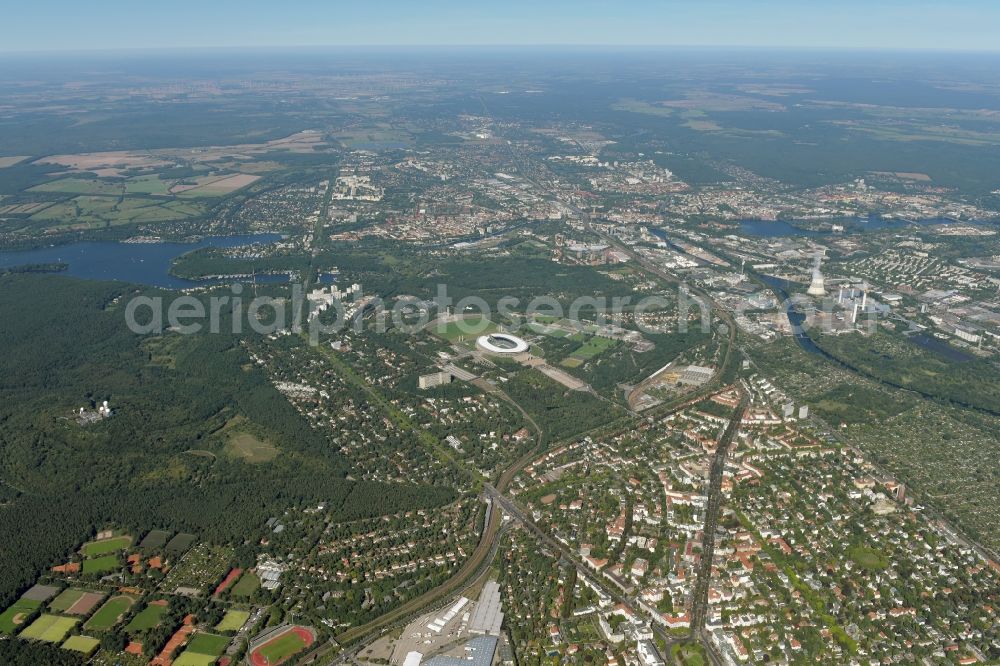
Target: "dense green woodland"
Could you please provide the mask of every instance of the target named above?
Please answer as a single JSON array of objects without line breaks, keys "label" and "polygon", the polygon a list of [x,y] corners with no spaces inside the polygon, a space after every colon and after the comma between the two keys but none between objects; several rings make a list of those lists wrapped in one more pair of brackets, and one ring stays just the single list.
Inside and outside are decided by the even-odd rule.
[{"label": "dense green woodland", "polygon": [[79,666],[84,663],[84,657],[78,653],[60,649],[56,646],[37,642],[2,640],[0,644],[0,664],[7,666]]},{"label": "dense green woodland", "polygon": [[894,387],[911,390],[927,397],[947,403],[952,402],[1000,416],[1000,369],[985,359],[972,359],[962,362],[952,361],[932,351],[925,350],[901,337],[880,332],[870,338],[859,338],[855,336],[817,336],[814,340],[826,353],[849,368]]},{"label": "dense green woodland", "polygon": [[[326,501],[341,517],[352,519],[452,501],[456,494],[449,488],[388,485],[346,481],[347,465],[321,433],[312,429],[254,365],[236,339],[227,335],[171,335],[155,344],[126,330],[123,298],[138,293],[123,285],[80,281],[59,276],[13,275],[0,278],[0,417],[0,477],[6,502],[0,508],[0,531],[7,541],[0,553],[0,600],[5,604],[43,569],[62,560],[97,529],[110,524],[138,533],[156,527],[194,532],[207,541],[238,544],[257,535],[267,518],[293,506]],[[255,466],[223,454],[217,433],[235,419],[275,443],[281,453],[273,462]],[[81,427],[72,417],[78,409],[108,399],[116,413],[111,419]],[[190,455],[189,450],[211,450],[217,457]]]}]

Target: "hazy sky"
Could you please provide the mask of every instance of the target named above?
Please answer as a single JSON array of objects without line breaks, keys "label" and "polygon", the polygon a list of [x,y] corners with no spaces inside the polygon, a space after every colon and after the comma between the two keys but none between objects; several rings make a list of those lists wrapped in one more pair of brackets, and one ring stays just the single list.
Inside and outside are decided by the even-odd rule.
[{"label": "hazy sky", "polygon": [[984,50],[1000,50],[1000,3],[996,0],[673,0],[361,0],[346,2],[339,0],[173,0],[159,3],[140,0],[21,0],[2,3],[3,26],[0,30],[0,51],[194,47],[385,45],[507,45],[541,44],[786,46]]}]

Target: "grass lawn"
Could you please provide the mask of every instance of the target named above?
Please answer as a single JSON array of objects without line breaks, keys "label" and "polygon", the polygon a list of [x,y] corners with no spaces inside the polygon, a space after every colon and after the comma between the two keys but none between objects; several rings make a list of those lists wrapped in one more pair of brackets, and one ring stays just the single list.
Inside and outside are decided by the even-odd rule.
[{"label": "grass lawn", "polygon": [[250,613],[246,611],[232,610],[228,610],[223,618],[215,628],[216,630],[226,632],[234,632],[239,630],[248,619],[250,617]]},{"label": "grass lawn", "polygon": [[105,556],[84,560],[82,567],[83,574],[97,574],[104,573],[116,570],[120,568],[119,558],[115,555],[105,555]]},{"label": "grass lawn", "polygon": [[268,663],[272,664],[276,664],[301,651],[306,648],[306,642],[292,630],[271,642],[267,643],[258,650],[259,654],[267,659]]},{"label": "grass lawn", "polygon": [[173,666],[211,666],[216,663],[217,656],[202,654],[193,652],[188,648],[173,662]]},{"label": "grass lawn", "polygon": [[143,610],[133,617],[125,629],[129,633],[151,629],[159,625],[162,618],[167,611],[168,605],[148,604]]},{"label": "grass lawn", "polygon": [[889,559],[883,554],[873,549],[859,546],[851,548],[848,552],[849,557],[860,567],[867,570],[882,570],[888,567],[889,563]]},{"label": "grass lawn", "polygon": [[272,461],[278,454],[278,449],[271,443],[246,432],[233,432],[227,436],[226,450],[231,456],[240,458],[250,463],[259,463]]},{"label": "grass lawn", "polygon": [[81,635],[76,635],[69,638],[61,645],[62,649],[74,651],[89,655],[100,645],[100,641],[94,638]]},{"label": "grass lawn", "polygon": [[0,615],[0,633],[10,635],[14,634],[23,622],[23,618],[41,606],[41,602],[21,598]]},{"label": "grass lawn", "polygon": [[90,557],[102,556],[120,551],[129,547],[132,542],[132,537],[126,535],[92,542],[85,544],[82,548],[82,552],[85,556]]},{"label": "grass lawn", "polygon": [[216,656],[221,655],[231,640],[229,637],[205,633],[197,633],[192,637],[187,646],[187,651],[202,654]]},{"label": "grass lawn", "polygon": [[85,625],[85,629],[104,630],[109,629],[118,623],[121,618],[135,602],[135,599],[129,596],[121,595],[109,599],[90,619]]},{"label": "grass lawn", "polygon": [[571,357],[588,360],[602,353],[608,349],[615,346],[618,343],[613,339],[598,337],[595,336],[586,341],[585,343],[571,353]]},{"label": "grass lawn", "polygon": [[451,321],[444,325],[432,324],[429,330],[439,337],[449,342],[454,342],[462,339],[473,342],[475,338],[485,334],[491,334],[499,330],[497,325],[482,315],[470,315],[456,321]]},{"label": "grass lawn", "polygon": [[77,619],[45,614],[41,616],[31,625],[21,632],[20,637],[56,643],[61,642],[79,621]]},{"label": "grass lawn", "polygon": [[706,662],[702,648],[697,645],[683,644],[685,645],[675,645],[672,650],[673,655],[676,663],[682,666],[704,666]]},{"label": "grass lawn", "polygon": [[260,580],[253,572],[246,572],[240,579],[231,589],[230,595],[233,597],[248,598],[252,596],[260,587]]}]

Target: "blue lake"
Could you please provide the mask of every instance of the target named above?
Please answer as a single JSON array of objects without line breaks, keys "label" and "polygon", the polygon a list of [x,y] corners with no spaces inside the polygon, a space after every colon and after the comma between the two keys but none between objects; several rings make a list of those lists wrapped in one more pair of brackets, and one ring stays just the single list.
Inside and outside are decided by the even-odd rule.
[{"label": "blue lake", "polygon": [[[192,250],[208,247],[230,248],[260,243],[268,243],[282,239],[278,233],[213,237],[207,237],[194,243],[159,242],[151,243],[83,242],[23,251],[0,252],[0,268],[27,264],[66,263],[70,267],[63,274],[94,280],[116,280],[165,288],[179,289],[221,282],[216,280],[189,280],[170,275],[169,270],[174,259]],[[260,275],[256,281],[263,283],[288,282],[285,275]]]}]

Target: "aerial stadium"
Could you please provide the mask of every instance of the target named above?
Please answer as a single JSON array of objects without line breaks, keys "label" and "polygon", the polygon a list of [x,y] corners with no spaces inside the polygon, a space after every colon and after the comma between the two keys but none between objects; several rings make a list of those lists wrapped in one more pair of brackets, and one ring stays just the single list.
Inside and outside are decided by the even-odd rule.
[{"label": "aerial stadium", "polygon": [[516,336],[509,334],[500,332],[481,336],[477,340],[477,346],[482,350],[495,354],[503,354],[508,355],[526,352],[529,348],[528,342]]}]

